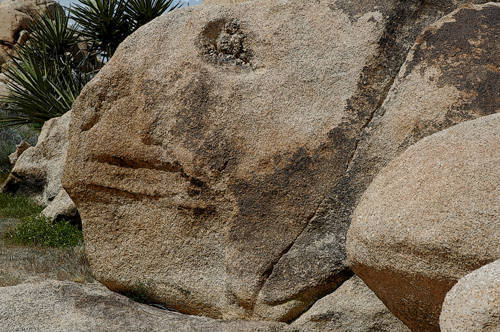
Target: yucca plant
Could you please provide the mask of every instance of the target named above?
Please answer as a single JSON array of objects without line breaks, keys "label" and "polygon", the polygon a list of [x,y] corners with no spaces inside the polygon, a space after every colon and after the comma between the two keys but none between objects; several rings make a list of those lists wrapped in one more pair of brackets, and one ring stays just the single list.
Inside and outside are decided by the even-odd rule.
[{"label": "yucca plant", "polygon": [[119,44],[129,35],[141,26],[149,22],[155,18],[165,13],[181,6],[181,2],[173,0],[80,0],[80,3],[75,5],[72,10],[72,19],[78,23],[81,33],[87,40],[93,49],[101,55],[105,60],[110,58],[114,53]]},{"label": "yucca plant", "polygon": [[80,0],[80,4],[75,5],[72,9],[72,18],[79,26],[80,32],[93,49],[106,59],[111,57],[120,43],[132,32],[132,25],[126,12],[126,3],[122,0]]},{"label": "yucca plant", "polygon": [[[15,126],[29,123],[39,127],[48,119],[61,115],[71,109],[73,102],[83,87],[113,54],[120,43],[131,33],[140,26],[161,15],[180,6],[179,2],[174,4],[174,0],[79,0],[79,3],[66,13],[61,10],[43,16],[35,15],[29,28],[30,34],[28,41],[16,49],[17,55],[11,57],[12,62],[5,73],[9,80],[8,86],[10,91],[8,96],[0,96],[0,105],[8,105],[6,111],[0,117],[0,126]],[[77,23],[74,27],[69,24],[70,17]],[[83,42],[85,47],[79,48]]]},{"label": "yucca plant", "polygon": [[8,105],[5,114],[0,117],[0,127],[9,126],[15,126],[29,123],[39,127],[47,120],[53,117],[59,116],[70,110],[73,102],[85,84],[91,79],[93,72],[88,69],[91,58],[88,54],[81,55],[77,45],[81,41],[78,34],[69,24],[68,16],[62,11],[57,11],[49,16],[35,16],[29,27],[31,33],[30,38],[27,42],[16,49],[17,55],[11,56],[10,64],[4,73],[8,79],[9,95],[0,97],[0,104]]},{"label": "yucca plant", "polygon": [[33,53],[33,48],[41,56],[53,59],[64,56],[69,52],[75,49],[80,41],[80,37],[78,33],[69,23],[69,16],[62,10],[57,10],[49,15],[40,15],[36,13],[32,15],[33,20],[29,27],[30,34],[28,42],[20,47],[19,52],[29,53]]},{"label": "yucca plant", "polygon": [[133,29],[134,31],[143,25],[158,17],[167,12],[175,9],[180,7],[181,3],[179,1],[169,0],[128,0],[126,8],[126,12],[130,19],[133,24]]},{"label": "yucca plant", "polygon": [[91,79],[91,74],[73,70],[69,60],[65,63],[63,58],[55,61],[30,53],[21,53],[11,65],[5,74],[9,80],[8,86],[10,91],[9,95],[3,98],[3,102],[8,105],[8,113],[0,118],[0,126],[13,126],[25,124],[33,124],[38,127],[51,118],[59,116],[70,110],[73,102],[83,87]]}]

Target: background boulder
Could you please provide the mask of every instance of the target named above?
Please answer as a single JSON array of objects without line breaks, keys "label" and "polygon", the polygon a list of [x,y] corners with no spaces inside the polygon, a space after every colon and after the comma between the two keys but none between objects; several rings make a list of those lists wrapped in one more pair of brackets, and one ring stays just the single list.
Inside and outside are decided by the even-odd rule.
[{"label": "background boulder", "polygon": [[410,332],[409,328],[404,325],[400,320],[396,318],[359,277],[353,276],[332,293],[318,300],[313,306],[290,325],[290,330],[307,331],[311,331],[360,332],[370,331],[387,332]]},{"label": "background boulder", "polygon": [[498,331],[500,328],[500,259],[494,262],[486,265],[466,275],[459,280],[446,295],[440,316],[440,327],[442,332],[490,331]]},{"label": "background boulder", "polygon": [[60,6],[56,1],[48,0],[6,0],[0,2],[0,72],[3,64],[9,61],[9,56],[15,49],[16,44],[23,43],[26,39],[27,30],[32,19],[32,14],[41,14],[50,13],[56,10],[61,10]]},{"label": "background boulder", "polygon": [[63,169],[66,160],[66,156],[68,141],[68,129],[71,118],[71,111],[60,117],[54,118],[46,122],[43,126],[36,145],[28,148],[18,156],[17,160],[9,176],[3,185],[2,190],[4,192],[27,195],[32,198],[42,205],[50,205],[51,207],[46,215],[54,218],[64,216],[70,219],[79,219],[76,208],[67,194],[62,187],[61,180]]},{"label": "background boulder", "polygon": [[447,291],[464,275],[500,257],[500,249],[498,245],[500,207],[498,203],[500,192],[499,162],[500,158],[500,114],[494,114],[460,124],[427,137],[409,148],[380,172],[364,194],[355,211],[348,235],[347,250],[351,267],[377,295],[393,313],[414,330],[438,331],[441,306]]}]

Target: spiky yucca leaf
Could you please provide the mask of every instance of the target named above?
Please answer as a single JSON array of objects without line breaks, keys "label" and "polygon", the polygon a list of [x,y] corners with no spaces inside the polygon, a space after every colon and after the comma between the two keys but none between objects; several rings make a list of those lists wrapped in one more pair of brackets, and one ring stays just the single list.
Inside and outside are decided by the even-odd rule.
[{"label": "spiky yucca leaf", "polygon": [[63,114],[70,109],[74,100],[85,84],[89,81],[93,74],[91,70],[81,71],[82,66],[88,67],[88,56],[75,58],[79,36],[69,25],[67,16],[60,12],[56,12],[53,16],[36,16],[30,26],[31,38],[24,44],[18,47],[16,56],[11,56],[11,61],[5,73],[8,79],[9,95],[0,97],[0,104],[7,105],[7,114],[0,115],[0,127],[21,125],[30,123],[40,127],[46,120]]},{"label": "spiky yucca leaf", "polygon": [[181,7],[181,2],[173,0],[128,0],[127,3],[126,11],[128,15],[133,23],[133,29],[135,30],[141,26],[160,16],[164,13],[175,9]]},{"label": "spiky yucca leaf", "polygon": [[76,4],[72,10],[72,18],[79,26],[79,30],[96,51],[106,58],[110,58],[113,54],[118,46],[132,31],[132,26],[126,13],[126,3],[122,0],[80,0],[80,4]]},{"label": "spiky yucca leaf", "polygon": [[28,42],[20,48],[21,52],[33,53],[34,48],[40,55],[51,58],[57,58],[65,55],[69,51],[77,48],[79,41],[79,35],[75,30],[75,28],[69,25],[69,12],[67,16],[63,10],[57,10],[50,15],[44,15],[34,14],[32,22],[29,27],[30,34]]},{"label": "spiky yucca leaf", "polygon": [[62,61],[53,61],[28,53],[19,54],[6,73],[8,80],[9,95],[2,98],[4,103],[8,105],[8,115],[0,117],[0,127],[20,125],[29,123],[40,126],[48,119],[59,116],[70,110],[73,102],[83,87],[90,79],[92,75],[72,70],[71,65]]}]

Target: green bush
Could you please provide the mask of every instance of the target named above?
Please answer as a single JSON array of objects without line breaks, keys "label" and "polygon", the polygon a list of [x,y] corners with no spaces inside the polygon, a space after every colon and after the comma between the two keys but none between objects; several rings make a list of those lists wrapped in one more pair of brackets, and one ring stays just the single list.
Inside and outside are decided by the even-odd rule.
[{"label": "green bush", "polygon": [[52,224],[46,217],[40,216],[29,216],[13,229],[5,233],[5,238],[8,242],[19,245],[24,245],[48,247],[69,247],[79,245],[83,243],[83,236],[81,231],[67,221],[62,221]]},{"label": "green bush", "polygon": [[[9,155],[16,150],[16,144],[13,143],[8,141],[0,141],[0,174],[8,173],[9,172],[11,167],[9,159]],[[1,177],[0,180],[0,186],[2,182],[2,181]]]},{"label": "green bush", "polygon": [[18,195],[14,195],[9,193],[0,193],[0,218],[16,218],[20,219],[25,218],[31,216],[40,214],[43,209],[43,207],[35,203],[34,201],[27,197]]}]

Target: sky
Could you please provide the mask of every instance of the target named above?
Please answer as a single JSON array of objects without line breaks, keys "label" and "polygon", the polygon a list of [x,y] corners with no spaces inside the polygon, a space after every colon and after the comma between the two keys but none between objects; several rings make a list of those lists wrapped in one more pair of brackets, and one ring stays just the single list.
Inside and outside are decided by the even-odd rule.
[{"label": "sky", "polygon": [[[68,6],[72,3],[78,2],[78,0],[58,0],[59,3],[64,6]],[[185,3],[190,5],[194,5],[198,4],[202,2],[202,0],[179,0]],[[1,0],[0,1],[1,3]]]}]

